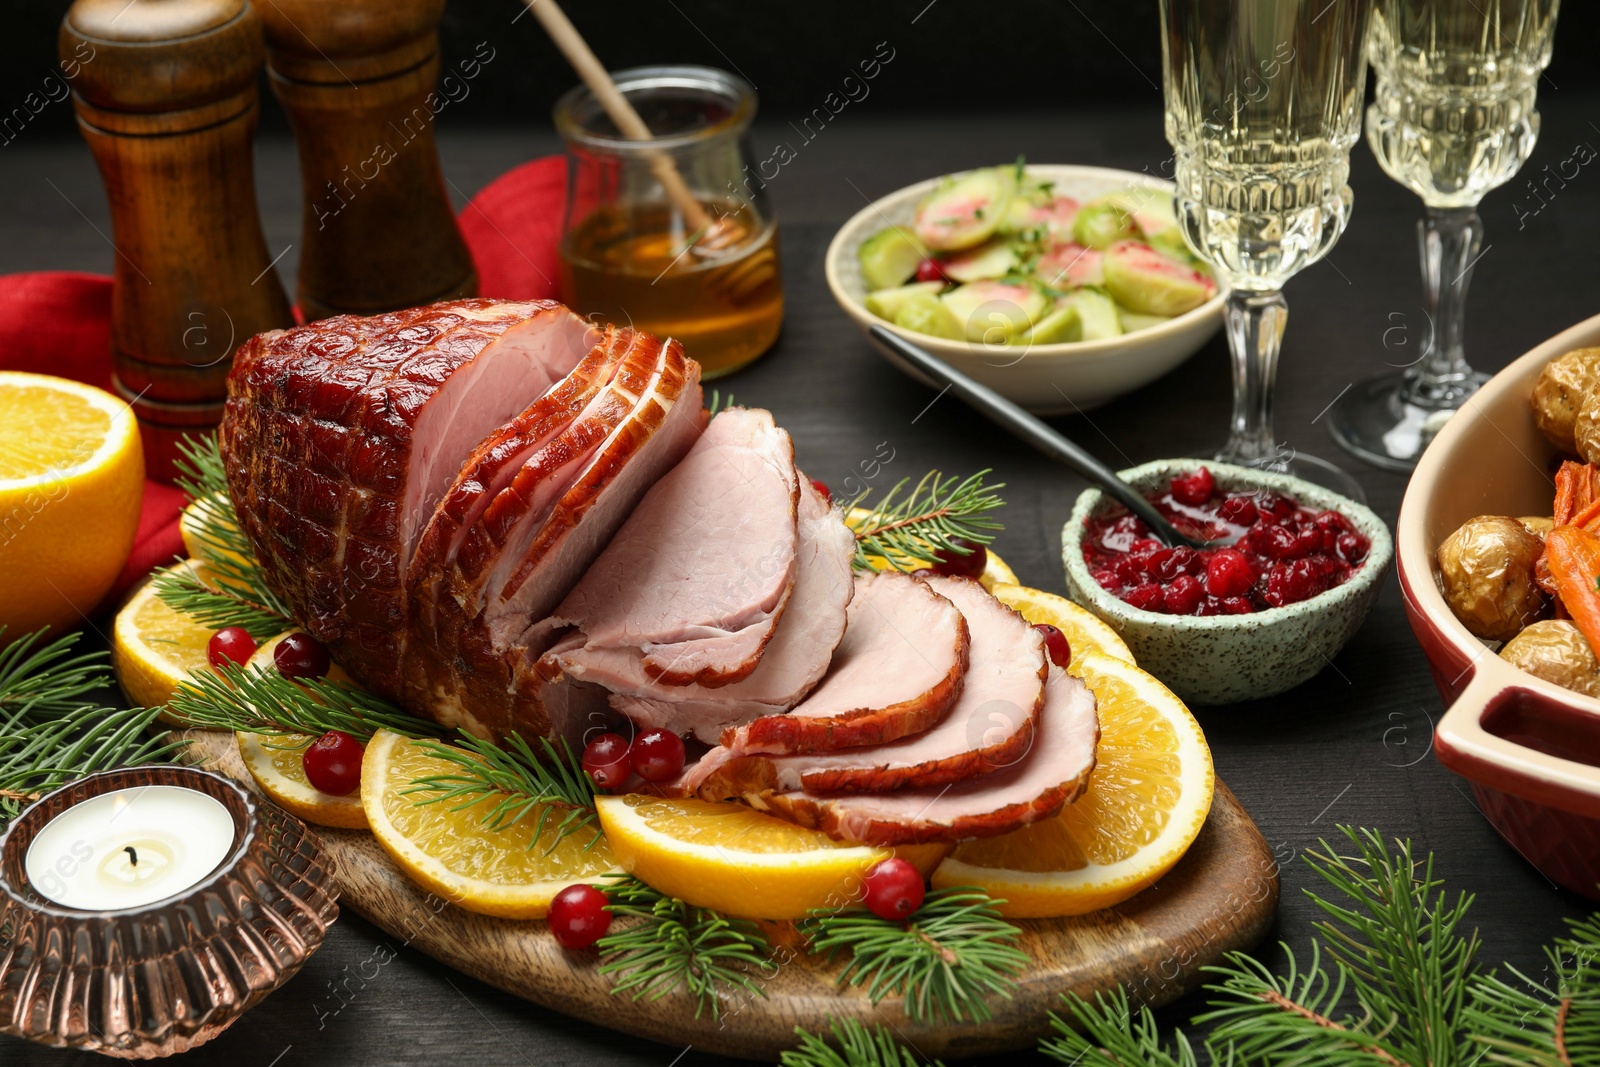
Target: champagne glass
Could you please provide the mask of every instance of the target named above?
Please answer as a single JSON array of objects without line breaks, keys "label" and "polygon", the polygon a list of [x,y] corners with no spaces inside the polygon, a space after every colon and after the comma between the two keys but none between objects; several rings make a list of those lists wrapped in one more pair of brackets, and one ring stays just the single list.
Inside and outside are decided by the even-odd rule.
[{"label": "champagne glass", "polygon": [[1375,0],[1367,52],[1377,75],[1377,93],[1366,117],[1367,140],[1385,173],[1422,197],[1426,213],[1418,226],[1427,328],[1406,332],[1427,337],[1420,361],[1354,385],[1330,410],[1330,431],[1345,449],[1382,469],[1410,470],[1439,427],[1462,406],[1488,377],[1470,368],[1463,351],[1465,300],[1474,265],[1483,251],[1483,227],[1475,208],[1484,194],[1513,178],[1532,151],[1540,125],[1535,105],[1538,76],[1549,62],[1559,0]]},{"label": "champagne glass", "polygon": [[1325,256],[1346,226],[1353,202],[1348,182],[1349,152],[1359,134],[1366,65],[1362,45],[1370,5],[1368,0],[1160,0],[1167,137],[1174,149],[1179,220],[1188,246],[1231,284],[1225,315],[1233,368],[1234,398],[1231,434],[1216,459],[1293,474],[1361,500],[1361,488],[1341,469],[1279,443],[1274,433],[1272,411],[1275,374],[1288,310],[1280,289],[1292,275]]}]

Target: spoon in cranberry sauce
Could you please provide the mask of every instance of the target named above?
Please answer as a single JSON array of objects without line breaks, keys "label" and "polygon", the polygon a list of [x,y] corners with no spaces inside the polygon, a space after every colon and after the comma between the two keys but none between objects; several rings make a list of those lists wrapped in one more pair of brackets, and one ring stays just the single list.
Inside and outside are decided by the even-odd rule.
[{"label": "spoon in cranberry sauce", "polygon": [[[870,330],[871,336],[919,371],[939,383],[987,418],[1045,454],[1080,474],[1145,523],[1150,535],[1168,545],[1200,549],[1230,546],[1244,531],[1230,526],[1214,531],[1197,523],[1186,531],[1168,519],[1141,491],[1120,479],[1112,470],[1088,452],[1004,396],[956,370],[918,345],[883,327],[875,324]],[[1206,537],[1201,533],[1225,533],[1220,537]]]}]

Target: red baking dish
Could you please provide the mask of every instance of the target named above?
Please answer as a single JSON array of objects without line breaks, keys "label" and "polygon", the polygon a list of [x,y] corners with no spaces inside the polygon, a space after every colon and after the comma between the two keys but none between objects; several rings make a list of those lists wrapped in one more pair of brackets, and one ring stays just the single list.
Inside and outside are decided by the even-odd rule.
[{"label": "red baking dish", "polygon": [[1531,389],[1545,363],[1574,348],[1600,345],[1600,315],[1550,338],[1499,373],[1446,425],[1421,458],[1404,497],[1396,532],[1396,557],[1405,610],[1448,709],[1436,729],[1435,752],[1442,763],[1471,781],[1485,816],[1519,853],[1556,883],[1588,897],[1600,900],[1600,702],[1529,675],[1501,659],[1468,631],[1450,612],[1437,582],[1436,548],[1459,524],[1476,515],[1547,516],[1551,512],[1556,451],[1534,426],[1530,403]]}]

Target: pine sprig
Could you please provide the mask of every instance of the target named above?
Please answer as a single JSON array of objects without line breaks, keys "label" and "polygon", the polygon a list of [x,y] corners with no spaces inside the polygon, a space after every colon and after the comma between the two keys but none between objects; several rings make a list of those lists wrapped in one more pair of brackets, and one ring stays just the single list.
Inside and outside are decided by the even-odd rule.
[{"label": "pine sprig", "polygon": [[1464,1022],[1473,1040],[1486,1049],[1486,1062],[1524,1067],[1568,1067],[1600,1063],[1600,913],[1579,921],[1569,921],[1571,936],[1558,939],[1546,952],[1554,982],[1546,985],[1508,967],[1515,984],[1491,975],[1480,977],[1472,992],[1472,999],[1464,1013]]},{"label": "pine sprig", "polygon": [[838,977],[839,985],[865,985],[869,999],[875,1003],[890,995],[903,995],[906,1014],[916,1022],[986,1020],[993,1015],[985,999],[992,994],[1010,999],[1017,975],[1030,963],[1028,955],[1018,947],[1020,929],[1000,915],[988,893],[973,887],[951,887],[930,892],[910,923],[884,920],[861,908],[837,913],[815,912],[802,923],[802,930],[811,938],[811,950],[831,960],[841,954],[850,958]]},{"label": "pine sprig", "polygon": [[192,728],[258,733],[283,740],[286,735],[308,735],[314,738],[333,729],[347,733],[365,743],[380,728],[414,738],[438,738],[450,734],[450,729],[413,715],[367,691],[324,679],[289,680],[274,672],[226,664],[214,672],[202,671],[191,675],[175,691],[167,707],[168,714],[181,725]]},{"label": "pine sprig", "polygon": [[191,617],[202,626],[215,630],[230,626],[242,626],[259,642],[292,628],[294,623],[285,615],[265,606],[249,596],[234,591],[236,587],[213,579],[215,584],[208,584],[191,564],[182,563],[157,573],[151,580],[155,596],[170,608]]},{"label": "pine sprig", "polygon": [[[910,570],[914,561],[934,562],[940,552],[966,554],[971,550],[958,542],[988,545],[1003,525],[990,515],[1005,504],[996,493],[1004,484],[986,485],[983,480],[987,469],[960,480],[931,471],[906,491],[911,479],[903,479],[890,489],[866,517],[851,522],[858,543],[854,565],[859,569],[871,569],[873,557],[879,557],[898,570]],[[868,486],[844,505],[847,517],[856,507],[866,510],[866,502],[872,490]]]},{"label": "pine sprig", "polygon": [[1119,988],[1107,994],[1099,994],[1092,1003],[1074,994],[1064,994],[1061,999],[1076,1026],[1052,1011],[1049,1018],[1056,1037],[1042,1039],[1039,1048],[1043,1055],[1069,1067],[1197,1067],[1196,1056],[1186,1037],[1179,1032],[1170,1048],[1162,1041],[1155,1018],[1146,1006],[1133,1015],[1125,992]]},{"label": "pine sprig", "polygon": [[76,711],[83,706],[88,695],[110,683],[109,669],[103,653],[71,654],[79,635],[74,631],[46,643],[45,631],[24,635],[5,646],[5,626],[0,626],[0,726],[10,729],[18,715],[36,719]]},{"label": "pine sprig", "polygon": [[498,745],[463,732],[452,746],[433,741],[418,742],[429,755],[453,763],[457,771],[417,778],[405,794],[431,794],[414,802],[418,805],[449,803],[452,810],[462,810],[491,797],[495,800],[482,819],[490,830],[506,829],[531,816],[537,820],[529,848],[542,841],[553,817],[557,817],[545,851],[546,855],[570,834],[592,827],[589,849],[602,840],[594,799],[594,784],[565,740],[558,746],[541,737],[542,759],[519,734],[512,734]]},{"label": "pine sprig", "polygon": [[636,878],[613,875],[602,888],[610,902],[608,909],[616,918],[637,920],[599,940],[601,976],[621,976],[611,991],[615,995],[631,992],[633,1000],[656,1000],[679,988],[686,988],[696,1001],[696,1018],[707,1012],[713,1020],[721,1017],[723,997],[743,991],[754,996],[766,996],[756,977],[774,971],[769,938],[754,921],[731,918],[660,893]]},{"label": "pine sprig", "polygon": [[[892,1034],[880,1025],[869,1027],[854,1019],[829,1017],[829,1032],[832,1040],[811,1033],[799,1026],[794,1029],[800,1040],[798,1048],[781,1053],[779,1059],[780,1067],[923,1067],[910,1049],[900,1045]],[[942,1061],[932,1059],[925,1067],[944,1067]]]}]

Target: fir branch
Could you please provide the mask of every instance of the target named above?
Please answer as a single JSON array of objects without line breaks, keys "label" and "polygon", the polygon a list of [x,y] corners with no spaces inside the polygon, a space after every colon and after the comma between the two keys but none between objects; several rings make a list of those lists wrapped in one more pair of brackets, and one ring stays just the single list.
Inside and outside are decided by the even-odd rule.
[{"label": "fir branch", "polygon": [[764,998],[765,993],[755,976],[773,971],[770,940],[752,920],[730,918],[663,894],[629,875],[613,875],[602,888],[611,902],[607,907],[614,917],[637,920],[598,941],[602,961],[599,974],[621,976],[611,993],[632,993],[632,999],[658,999],[679,988],[686,988],[696,1001],[695,1018],[708,1011],[712,1019],[720,1019],[723,998],[741,991]]},{"label": "fir branch", "polygon": [[1041,1040],[1039,1048],[1043,1055],[1069,1067],[1197,1067],[1196,1055],[1183,1033],[1176,1034],[1174,1047],[1170,1052],[1161,1039],[1156,1021],[1148,1007],[1141,1007],[1134,1019],[1126,993],[1118,988],[1106,994],[1098,994],[1093,1004],[1072,993],[1062,995],[1061,1000],[1077,1025],[1073,1025],[1052,1011],[1049,1017],[1057,1036]]},{"label": "fir branch", "polygon": [[[854,565],[860,569],[871,569],[873,557],[879,557],[898,570],[911,570],[914,562],[934,562],[940,552],[967,554],[971,550],[959,542],[987,545],[1004,525],[990,516],[1005,503],[996,493],[1004,484],[986,485],[982,479],[990,472],[986,469],[961,480],[931,471],[902,496],[911,479],[903,479],[889,490],[868,516],[851,523],[858,544]],[[854,508],[863,508],[872,489],[866,487],[844,506],[848,516]]]},{"label": "fir branch", "polygon": [[910,922],[902,923],[882,919],[861,908],[837,913],[814,911],[801,928],[811,939],[811,951],[832,958],[846,952],[850,960],[838,976],[838,985],[866,985],[868,998],[876,1002],[890,995],[903,995],[906,1014],[917,1022],[987,1020],[992,1014],[984,998],[993,993],[1009,999],[1018,976],[1030,961],[1018,945],[1020,929],[1000,916],[990,895],[975,887],[953,887],[930,892]]},{"label": "fir branch", "polygon": [[496,799],[482,818],[489,830],[503,830],[531,816],[537,820],[529,848],[541,841],[553,815],[560,814],[544,854],[552,851],[569,835],[590,826],[593,831],[586,851],[603,839],[595,809],[593,783],[564,739],[559,748],[548,739],[540,738],[543,760],[519,734],[512,734],[499,745],[463,732],[452,745],[427,740],[418,743],[428,754],[456,765],[457,771],[417,778],[404,794],[434,794],[415,801],[418,806],[446,802],[452,811],[462,810],[489,798]]},{"label": "fir branch", "polygon": [[25,635],[5,645],[5,626],[0,626],[0,728],[9,729],[22,717],[37,719],[76,711],[84,705],[86,696],[112,683],[104,653],[70,654],[80,635],[74,631],[46,643],[46,629]]},{"label": "fir branch", "polygon": [[315,738],[331,730],[343,731],[366,743],[378,729],[386,729],[413,738],[437,738],[450,734],[448,728],[413,715],[371,693],[343,683],[319,679],[288,680],[275,672],[226,664],[217,670],[194,673],[175,691],[166,711],[184,727],[257,733],[282,739],[285,735],[303,735]]},{"label": "fir branch", "polygon": [[41,721],[12,720],[0,733],[0,827],[6,824],[33,800],[67,782],[98,771],[174,759],[185,746],[156,737],[149,732],[158,712],[153,709],[118,709],[85,704],[64,717]]},{"label": "fir branch", "polygon": [[293,628],[293,622],[286,616],[222,584],[208,585],[191,565],[182,563],[155,574],[152,580],[153,592],[168,607],[188,615],[207,628],[220,629],[229,626],[242,626],[259,642]]},{"label": "fir branch", "polygon": [[1509,967],[1516,985],[1492,975],[1481,977],[1475,985],[1463,1021],[1473,1041],[1485,1048],[1487,1062],[1525,1067],[1568,1067],[1600,1063],[1600,913],[1580,921],[1568,920],[1573,933],[1545,950],[1555,982],[1547,986]]},{"label": "fir branch", "polygon": [[[800,1026],[794,1029],[800,1040],[798,1048],[781,1053],[779,1059],[780,1067],[923,1067],[910,1049],[900,1045],[894,1036],[880,1025],[869,1027],[854,1019],[829,1016],[829,1031],[832,1041],[809,1032]],[[932,1059],[925,1067],[944,1067],[942,1061]]]},{"label": "fir branch", "polygon": [[731,392],[724,397],[718,389],[712,389],[709,401],[706,405],[708,419],[729,408],[736,406],[735,398]]}]

